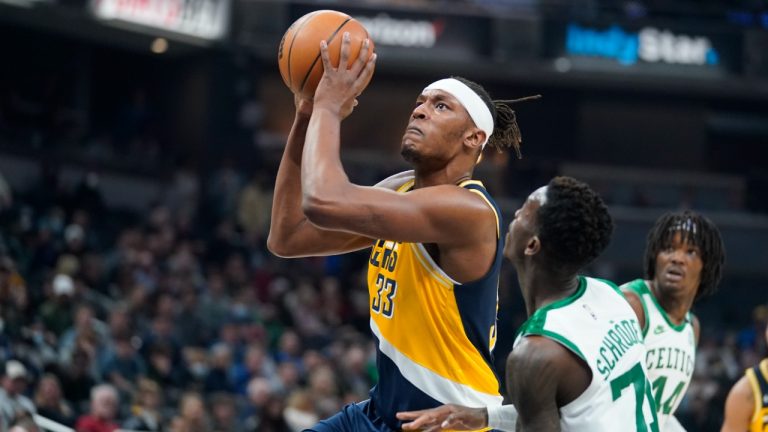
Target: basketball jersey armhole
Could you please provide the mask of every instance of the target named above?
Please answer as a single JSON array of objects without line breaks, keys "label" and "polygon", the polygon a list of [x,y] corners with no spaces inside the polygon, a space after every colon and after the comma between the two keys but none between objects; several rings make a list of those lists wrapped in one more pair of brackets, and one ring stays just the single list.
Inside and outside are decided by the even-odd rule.
[{"label": "basketball jersey armhole", "polygon": [[404,193],[410,191],[410,190],[414,185],[415,181],[414,179],[410,179],[398,188],[397,188],[396,192],[400,193]]},{"label": "basketball jersey armhole", "polygon": [[541,329],[527,330],[520,334],[521,338],[529,336],[536,336],[545,337],[554,341],[560,344],[580,358],[587,366],[587,367],[591,369],[586,357],[572,341],[558,333],[540,328]]},{"label": "basketball jersey armhole", "polygon": [[642,331],[644,339],[647,336],[650,326],[651,317],[649,312],[649,308],[646,302],[646,300],[643,290],[648,295],[652,296],[653,295],[647,287],[644,280],[639,280],[642,285],[643,289],[641,292],[635,291],[640,301],[643,312],[645,316],[644,325]]},{"label": "basketball jersey armhole", "polygon": [[497,240],[501,238],[501,232],[502,228],[501,223],[501,216],[498,209],[490,199],[484,186],[483,183],[477,180],[466,180],[458,184],[458,186],[478,195],[484,200],[493,213],[496,221],[496,230]]},{"label": "basketball jersey armhole", "polygon": [[650,320],[649,311],[644,294],[652,295],[645,282],[643,279],[638,279],[624,285],[626,288],[636,294],[639,300],[645,316],[644,325],[642,329],[642,333],[644,340],[647,335],[648,331],[650,327]]},{"label": "basketball jersey armhole", "polygon": [[745,374],[752,390],[753,396],[753,400],[754,404],[753,413],[750,419],[750,424],[754,423],[759,415],[762,405],[762,394],[758,380],[755,371],[754,367],[746,370]]}]

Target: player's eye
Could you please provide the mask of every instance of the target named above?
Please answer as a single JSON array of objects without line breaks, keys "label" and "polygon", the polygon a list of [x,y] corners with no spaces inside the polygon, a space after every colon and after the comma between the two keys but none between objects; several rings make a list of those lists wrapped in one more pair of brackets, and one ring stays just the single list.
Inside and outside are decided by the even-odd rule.
[{"label": "player's eye", "polygon": [[448,107],[445,103],[441,102],[438,102],[435,106],[436,108],[441,110],[449,108]]}]

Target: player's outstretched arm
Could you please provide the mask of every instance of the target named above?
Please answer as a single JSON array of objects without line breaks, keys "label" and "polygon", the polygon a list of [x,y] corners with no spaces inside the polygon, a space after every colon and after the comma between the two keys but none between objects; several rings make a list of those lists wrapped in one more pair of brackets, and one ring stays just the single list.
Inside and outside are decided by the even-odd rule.
[{"label": "player's outstretched arm", "polygon": [[487,408],[473,408],[451,404],[447,404],[442,406],[430,409],[415,411],[401,412],[396,415],[399,420],[408,421],[408,423],[403,423],[402,430],[436,431],[447,430],[475,430],[485,428],[488,424]]},{"label": "player's outstretched arm", "polygon": [[[371,245],[372,239],[354,234],[324,230],[312,225],[307,219],[302,210],[301,171],[301,162],[306,133],[312,110],[312,102],[296,96],[296,115],[277,174],[273,200],[270,230],[267,245],[270,251],[279,256],[286,257],[312,256],[342,253],[361,249]],[[375,186],[394,190],[413,177],[412,171],[393,175]]]},{"label": "player's outstretched arm", "polygon": [[402,425],[403,430],[422,430],[426,431],[457,430],[475,430],[489,427],[495,430],[505,432],[515,432],[518,414],[513,404],[486,408],[472,408],[451,404],[447,404],[436,408],[416,411],[398,412],[397,419],[408,422]]},{"label": "player's outstretched arm", "polygon": [[720,432],[743,432],[749,430],[749,424],[755,408],[754,395],[747,377],[743,376],[733,387],[728,394],[725,405],[725,409],[724,422]]}]

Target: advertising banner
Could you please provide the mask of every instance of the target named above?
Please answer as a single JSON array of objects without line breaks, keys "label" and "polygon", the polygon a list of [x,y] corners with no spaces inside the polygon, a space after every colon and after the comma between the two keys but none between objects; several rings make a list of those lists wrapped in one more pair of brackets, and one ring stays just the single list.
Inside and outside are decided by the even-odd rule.
[{"label": "advertising banner", "polygon": [[129,23],[202,39],[212,40],[221,39],[226,34],[229,22],[230,0],[94,0],[91,5],[92,11],[99,19]]},{"label": "advertising banner", "polygon": [[[491,41],[492,37],[491,18],[475,16],[442,15],[400,11],[387,11],[342,7],[338,9],[352,16],[364,25],[375,42],[377,49],[389,58],[402,58],[418,60],[431,59],[462,61],[488,57],[491,53]],[[321,9],[303,5],[292,5],[289,16],[292,21],[314,10]]]},{"label": "advertising banner", "polygon": [[619,71],[633,73],[672,74],[683,74],[691,76],[720,76],[739,73],[741,68],[742,34],[737,31],[717,31],[709,28],[673,27],[651,23],[626,25],[617,22],[599,25],[574,22],[548,23],[545,38],[545,57],[556,58],[556,67],[564,69]]}]

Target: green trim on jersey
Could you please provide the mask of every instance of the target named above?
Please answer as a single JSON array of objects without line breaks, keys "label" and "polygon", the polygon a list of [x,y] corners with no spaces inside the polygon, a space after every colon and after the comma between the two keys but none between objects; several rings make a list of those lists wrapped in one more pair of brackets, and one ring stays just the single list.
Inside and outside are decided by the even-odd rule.
[{"label": "green trim on jersey", "polygon": [[643,279],[637,279],[626,283],[622,285],[622,287],[636,294],[640,302],[645,316],[644,325],[642,329],[643,338],[646,338],[650,325],[650,319],[647,307],[642,295],[642,294],[648,290]]},{"label": "green trim on jersey", "polygon": [[604,283],[610,286],[611,287],[619,294],[624,298],[626,298],[625,294],[615,282],[606,279],[598,278],[592,278],[594,279]]},{"label": "green trim on jersey", "polygon": [[547,313],[552,310],[568,306],[583,296],[586,291],[587,281],[583,276],[578,276],[579,285],[576,291],[568,297],[561,299],[539,309],[521,326],[516,335],[515,339],[529,335],[536,335],[548,337],[562,344],[579,356],[586,362],[587,359],[574,343],[561,335],[544,329]]},{"label": "green trim on jersey", "polygon": [[[651,290],[647,282],[643,280],[640,280],[645,291],[645,292],[649,294],[655,306],[662,316],[668,325],[674,330],[678,332],[682,332],[685,328],[687,324],[690,324],[690,314],[688,313],[686,314],[686,318],[681,324],[677,325],[673,324],[668,315],[666,311],[662,308],[654,294]],[[643,300],[642,297],[641,295],[641,300]]]},{"label": "green trim on jersey", "polygon": [[584,362],[588,364],[586,356],[583,354],[575,344],[566,338],[559,334],[551,331],[541,329],[539,332],[527,332],[520,336],[534,335],[538,335],[547,337],[552,339],[560,343],[566,347],[581,358]]}]

